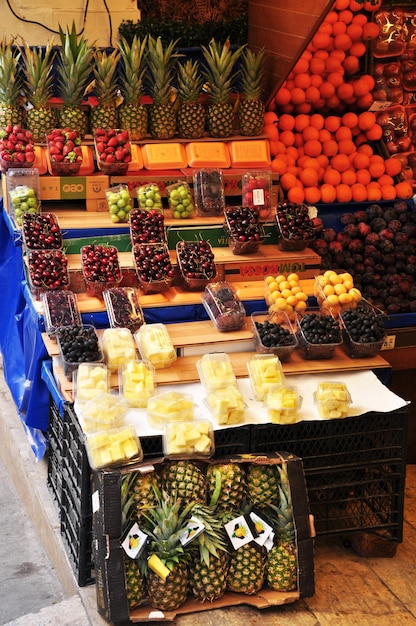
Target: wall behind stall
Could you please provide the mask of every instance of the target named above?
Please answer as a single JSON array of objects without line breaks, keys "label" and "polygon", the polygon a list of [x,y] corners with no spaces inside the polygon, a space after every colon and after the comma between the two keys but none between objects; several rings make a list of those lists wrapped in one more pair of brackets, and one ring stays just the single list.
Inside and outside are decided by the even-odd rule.
[{"label": "wall behind stall", "polygon": [[58,27],[59,23],[63,28],[74,20],[78,33],[83,32],[89,42],[94,43],[98,47],[110,47],[115,45],[117,39],[119,26],[123,20],[131,20],[135,23],[140,17],[140,12],[137,7],[137,0],[70,0],[6,0],[0,0],[2,27],[2,35],[9,36],[20,36],[32,46],[45,45],[50,38],[55,44],[59,44]]}]

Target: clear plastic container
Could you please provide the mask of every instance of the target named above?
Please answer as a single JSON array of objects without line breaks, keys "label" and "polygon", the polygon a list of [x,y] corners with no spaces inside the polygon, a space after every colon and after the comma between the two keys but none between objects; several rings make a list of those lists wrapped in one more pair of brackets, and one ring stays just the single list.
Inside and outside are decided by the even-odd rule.
[{"label": "clear plastic container", "polygon": [[161,323],[155,323],[151,324],[144,324],[134,335],[137,344],[141,355],[142,359],[148,361],[157,369],[161,369],[169,367],[177,358],[177,354],[165,325]]},{"label": "clear plastic container", "polygon": [[149,210],[154,209],[159,210],[163,210],[163,202],[160,189],[156,182],[152,182],[145,185],[140,186],[137,190],[138,208]]},{"label": "clear plastic container", "polygon": [[333,381],[319,383],[315,392],[314,393],[314,403],[318,410],[319,416],[323,419],[332,419],[343,418],[348,416],[349,409],[352,399],[345,383]]},{"label": "clear plastic container", "polygon": [[218,330],[223,332],[241,329],[245,325],[246,313],[245,309],[238,296],[232,284],[226,281],[221,281],[216,283],[212,283],[206,286],[204,292],[201,297],[202,303],[210,318]]},{"label": "clear plastic container", "polygon": [[262,312],[252,312],[251,318],[254,336],[255,349],[257,353],[264,354],[274,354],[278,356],[281,362],[285,362],[289,360],[291,355],[298,345],[296,334],[287,314],[283,311],[271,312],[266,311]]},{"label": "clear plastic container", "polygon": [[202,291],[207,285],[207,284],[215,279],[217,275],[217,269],[211,245],[206,241],[202,240],[196,241],[186,241],[182,240],[176,244],[176,253],[178,265],[182,281],[185,287],[190,290],[197,290]]},{"label": "clear plastic container", "polygon": [[297,423],[302,402],[302,398],[299,394],[297,387],[288,385],[278,385],[269,388],[265,402],[269,421],[272,423],[283,424],[292,424]]},{"label": "clear plastic container", "polygon": [[130,237],[133,246],[145,243],[151,243],[166,242],[166,237],[163,208],[152,208],[148,209],[144,208],[134,208],[130,213],[130,217],[129,221],[130,225]]},{"label": "clear plastic container", "polygon": [[25,212],[22,218],[22,229],[23,241],[26,249],[61,249],[63,244],[63,238],[59,223],[58,217],[54,213],[48,212],[39,212],[31,213]]},{"label": "clear plastic container", "polygon": [[172,422],[177,423],[186,422],[192,422],[194,418],[194,401],[191,394],[174,391],[169,391],[155,395],[148,400],[147,407],[147,414],[150,425],[156,429],[163,429],[167,423]]},{"label": "clear plastic container", "polygon": [[342,311],[351,308],[355,308],[362,298],[361,293],[354,285],[353,275],[345,270],[340,269],[334,270],[327,270],[322,274],[316,275],[314,285],[314,296],[316,297],[320,311],[324,314],[340,315]]},{"label": "clear plastic container", "polygon": [[54,176],[71,176],[79,173],[83,160],[81,141],[78,131],[67,128],[63,129],[52,129],[46,136],[46,141],[51,173]]},{"label": "clear plastic container", "polygon": [[244,207],[255,208],[259,210],[259,216],[261,220],[267,220],[270,216],[272,211],[271,202],[271,171],[247,171],[242,178],[242,203]]},{"label": "clear plastic container", "polygon": [[105,191],[110,217],[113,223],[123,223],[129,221],[129,216],[133,206],[133,204],[127,184],[120,184],[106,189]]},{"label": "clear plastic container", "polygon": [[166,423],[163,440],[164,456],[171,458],[209,457],[214,454],[215,448],[213,428],[212,423],[207,420],[192,420],[194,421],[172,422]]},{"label": "clear plastic container", "polygon": [[81,425],[83,430],[86,434],[116,428],[122,425],[128,410],[128,406],[124,399],[117,393],[103,392],[94,397],[83,405],[79,415]]},{"label": "clear plastic container", "polygon": [[230,206],[225,209],[224,213],[225,219],[225,223],[224,227],[228,237],[229,246],[233,254],[238,255],[248,255],[257,253],[264,240],[264,231],[260,221],[259,209],[240,206]]},{"label": "clear plastic container", "polygon": [[140,289],[145,294],[165,293],[171,287],[174,276],[174,269],[170,259],[170,255],[168,245],[163,242],[158,243],[151,243],[135,244],[132,250],[133,258]]},{"label": "clear plastic container", "polygon": [[61,290],[69,287],[69,275],[67,258],[62,250],[53,249],[51,250],[29,250],[27,253],[27,270],[28,282],[31,292],[36,298],[40,298],[42,293],[49,290]]},{"label": "clear plastic container", "polygon": [[136,358],[136,345],[131,331],[127,328],[106,328],[102,335],[102,350],[107,367],[111,370],[115,370],[128,361]]},{"label": "clear plastic container", "polygon": [[166,187],[166,189],[168,196],[168,203],[173,215],[174,219],[184,219],[194,217],[195,209],[192,193],[188,184],[184,181],[180,181]]},{"label": "clear plastic container", "polygon": [[81,248],[81,257],[82,269],[85,285],[86,295],[94,297],[103,298],[103,292],[108,289],[119,284],[122,279],[122,274],[118,258],[118,251],[116,247],[97,244],[87,244]]},{"label": "clear plastic container", "polygon": [[144,318],[142,309],[137,297],[136,289],[132,287],[115,287],[103,291],[103,297],[109,319],[110,326],[113,328],[127,328],[133,333],[137,331],[144,323]]},{"label": "clear plastic container", "polygon": [[285,378],[280,360],[276,355],[270,354],[256,354],[248,360],[247,365],[253,392],[256,400],[263,402],[266,399],[269,389],[273,386],[285,384]]},{"label": "clear plastic container", "polygon": [[224,352],[214,352],[203,355],[197,362],[197,368],[200,379],[205,388],[208,392],[230,386],[236,386],[236,379],[231,360],[228,354]]},{"label": "clear plastic container", "polygon": [[340,318],[344,349],[351,358],[370,358],[376,356],[380,351],[386,337],[385,322],[384,315],[380,314],[371,306],[361,302],[356,307],[345,310],[341,313]]},{"label": "clear plastic container", "polygon": [[193,173],[193,178],[195,206],[197,215],[202,216],[216,216],[223,215],[225,207],[225,199],[224,184],[222,170],[217,168],[203,168]]},{"label": "clear plastic container", "polygon": [[94,133],[94,142],[98,168],[105,174],[111,176],[126,175],[132,159],[131,148],[131,144],[128,131],[120,129],[105,129],[99,128]]},{"label": "clear plastic container", "polygon": [[215,420],[218,425],[228,425],[239,424],[244,422],[246,406],[242,394],[236,385],[229,385],[229,386],[213,390],[207,394],[205,401]]},{"label": "clear plastic container", "polygon": [[156,392],[156,385],[154,367],[148,362],[136,359],[124,363],[119,369],[119,386],[120,392],[127,403],[130,407],[141,408],[146,408],[149,400]]},{"label": "clear plastic container", "polygon": [[119,428],[93,433],[86,437],[86,448],[90,466],[94,470],[101,468],[127,464],[133,461],[138,462],[143,461],[143,452],[140,440],[133,425],[127,425]]},{"label": "clear plastic container", "polygon": [[342,345],[342,340],[341,331],[337,320],[331,315],[327,315],[316,312],[312,312],[301,315],[297,315],[297,325],[298,329],[297,334],[299,350],[304,359],[331,359],[334,355],[336,347]]},{"label": "clear plastic container", "polygon": [[65,375],[72,380],[72,374],[82,362],[93,363],[103,363],[103,355],[101,350],[97,333],[94,326],[85,324],[76,325],[61,327],[57,335],[57,339],[61,361]]},{"label": "clear plastic container", "polygon": [[64,326],[70,326],[76,324],[81,324],[81,315],[78,306],[76,294],[69,290],[53,290],[55,291],[43,292],[41,295],[41,300],[43,305],[45,329],[49,336],[54,336],[59,329]]},{"label": "clear plastic container", "polygon": [[[10,209],[10,213],[19,227],[22,226],[24,214],[35,215],[41,211],[41,205],[39,197],[39,190],[29,184],[20,184],[9,190]],[[9,175],[12,172],[8,172]]]},{"label": "clear plastic container", "polygon": [[302,251],[311,245],[315,238],[315,229],[312,221],[309,215],[309,210],[306,205],[288,202],[278,203],[276,211],[276,221],[279,240],[278,246],[283,251]]},{"label": "clear plastic container", "polygon": [[283,233],[282,224],[281,220],[277,214],[276,216],[276,220],[279,240],[278,244],[279,248],[283,251],[302,251],[311,246],[314,240],[314,236],[304,236],[299,238],[294,234],[289,233],[286,237]]},{"label": "clear plastic container", "polygon": [[77,403],[82,405],[102,394],[110,392],[110,379],[108,367],[103,363],[81,363],[73,373],[73,394]]}]

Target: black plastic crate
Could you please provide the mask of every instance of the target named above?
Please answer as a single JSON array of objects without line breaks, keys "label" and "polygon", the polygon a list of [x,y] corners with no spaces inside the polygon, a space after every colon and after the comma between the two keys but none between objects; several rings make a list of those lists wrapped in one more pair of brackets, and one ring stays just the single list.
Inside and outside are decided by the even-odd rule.
[{"label": "black plastic crate", "polygon": [[49,438],[48,449],[47,478],[47,486],[52,496],[56,503],[59,516],[61,515],[62,491],[62,455],[56,446],[53,440]]},{"label": "black plastic crate", "polygon": [[92,512],[86,515],[81,515],[80,510],[81,504],[76,493],[74,494],[72,480],[65,470],[63,476],[62,500],[61,523],[61,535],[67,550],[67,553],[77,579],[78,586],[85,586],[95,582],[93,557]]},{"label": "black plastic crate", "polygon": [[54,445],[56,450],[62,455],[63,437],[63,415],[61,415],[57,406],[51,398],[49,408],[48,438]]}]

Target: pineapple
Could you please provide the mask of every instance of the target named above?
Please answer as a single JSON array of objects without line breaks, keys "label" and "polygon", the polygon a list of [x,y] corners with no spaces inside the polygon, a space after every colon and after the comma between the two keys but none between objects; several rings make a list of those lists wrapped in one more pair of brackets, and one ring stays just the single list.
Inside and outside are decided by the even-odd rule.
[{"label": "pineapple", "polygon": [[[128,601],[129,609],[132,609],[140,605],[145,596],[144,585],[144,565],[142,559],[133,559],[125,554],[124,559],[126,592]],[[135,508],[136,494],[135,489],[136,483],[139,477],[139,472],[133,472],[122,477],[121,489],[122,529],[126,530],[135,517]]]},{"label": "pineapple", "polygon": [[53,46],[51,42],[48,42],[45,48],[39,47],[32,48],[24,41],[23,48],[23,53],[25,69],[26,96],[30,106],[27,110],[27,115],[26,124],[32,135],[34,141],[39,142],[45,142],[46,134],[57,125],[57,110],[49,105],[49,101],[53,94]]},{"label": "pineapple", "polygon": [[148,119],[147,108],[141,102],[143,91],[143,82],[146,69],[145,65],[147,44],[147,36],[142,39],[135,35],[130,46],[125,38],[121,38],[119,42],[119,47],[121,59],[120,90],[123,101],[118,110],[119,116],[119,121],[121,128],[129,131],[131,140],[139,140],[145,136],[147,131]]},{"label": "pineapple", "polygon": [[119,54],[119,50],[115,49],[109,54],[104,50],[96,50],[93,70],[95,81],[94,92],[98,101],[98,105],[92,108],[90,114],[90,124],[92,133],[98,128],[111,129],[115,129],[119,127],[117,107],[116,103],[118,91],[118,85],[116,72]]},{"label": "pineapple", "polygon": [[207,126],[208,132],[211,137],[223,138],[232,135],[234,128],[234,108],[231,102],[231,96],[234,83],[239,72],[234,70],[234,66],[241,54],[244,46],[240,46],[233,53],[230,49],[230,43],[228,39],[222,46],[212,38],[208,47],[202,45],[202,50],[207,66],[202,72],[207,82],[205,87],[210,99],[207,112]]},{"label": "pineapple", "polygon": [[149,130],[152,137],[159,140],[167,140],[174,137],[176,130],[176,116],[174,107],[172,101],[172,89],[173,73],[177,55],[174,54],[174,49],[177,42],[171,41],[165,48],[160,37],[156,39],[149,35],[148,42],[148,63],[150,92],[153,102],[150,106],[149,119]]},{"label": "pineapple", "polygon": [[63,101],[63,107],[60,112],[59,119],[60,125],[77,131],[82,139],[87,134],[89,121],[87,114],[81,107],[82,100],[90,77],[94,54],[94,50],[83,36],[77,37],[74,21],[70,31],[68,26],[64,32],[60,26],[59,31],[61,43],[58,73],[58,83],[59,93]]},{"label": "pineapple", "polygon": [[183,508],[181,499],[172,499],[164,497],[156,488],[157,505],[149,509],[145,515],[146,523],[142,530],[148,534],[147,591],[149,604],[154,608],[164,611],[174,611],[185,602],[188,593],[189,581],[188,565],[190,554],[182,546],[180,539],[185,532],[189,521],[189,513],[194,503],[189,503]]},{"label": "pineapple", "polygon": [[267,554],[266,565],[266,578],[268,586],[277,591],[292,591],[297,589],[297,553],[290,488],[287,473],[287,465],[284,461],[280,469],[279,466],[280,480],[279,490],[280,494],[280,502],[277,507],[271,506],[272,513],[270,516],[275,523],[276,527],[277,542]]},{"label": "pineapple", "polygon": [[261,98],[263,89],[265,84],[265,71],[264,64],[265,52],[264,48],[255,53],[251,49],[247,48],[243,52],[241,58],[241,86],[243,98],[240,103],[238,111],[238,118],[240,134],[246,136],[257,136],[262,132],[264,124],[264,117],[265,107]]},{"label": "pineapple", "polygon": [[159,488],[159,480],[156,472],[138,472],[133,486],[137,520],[140,522],[144,510],[145,510],[156,503],[156,499],[154,487]]},{"label": "pineapple", "polygon": [[14,40],[4,38],[0,43],[0,127],[4,127],[10,125],[23,125],[23,110],[20,105],[21,93],[24,83],[22,75],[19,69],[19,65],[21,57],[21,51],[14,47]]},{"label": "pineapple", "polygon": [[271,503],[278,504],[279,500],[279,474],[276,465],[262,465],[253,463],[248,465],[247,474],[247,484],[248,496],[253,505],[260,508],[264,508]]},{"label": "pineapple", "polygon": [[187,460],[179,460],[177,461],[169,461],[164,464],[160,473],[160,479],[162,488],[170,497],[177,498],[181,498],[184,502],[188,502],[192,501],[201,503],[205,503],[206,497],[206,486],[204,473],[194,462]]},{"label": "pineapple", "polygon": [[178,65],[178,94],[179,106],[177,114],[177,128],[180,137],[196,139],[203,135],[205,127],[205,107],[202,103],[198,101],[201,93],[203,80],[202,76],[199,72],[199,67],[198,62],[188,59],[185,63]]},{"label": "pineapple", "polygon": [[257,545],[251,545],[250,543],[242,546],[231,554],[227,579],[227,588],[232,591],[243,593],[249,595],[257,593],[263,586],[265,574],[265,565],[264,548]]},{"label": "pineapple", "polygon": [[208,465],[206,477],[208,498],[211,498],[218,487],[218,474],[221,481],[221,489],[217,503],[217,512],[218,516],[228,518],[239,511],[246,496],[246,478],[244,469],[239,465],[235,463],[216,463]]}]

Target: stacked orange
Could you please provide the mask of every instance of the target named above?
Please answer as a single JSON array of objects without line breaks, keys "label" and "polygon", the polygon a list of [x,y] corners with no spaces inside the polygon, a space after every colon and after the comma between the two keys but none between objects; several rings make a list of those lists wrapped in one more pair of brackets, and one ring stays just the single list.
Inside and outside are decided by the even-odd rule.
[{"label": "stacked orange", "polygon": [[383,200],[404,199],[413,197],[413,188],[408,180],[402,180],[402,164],[399,159],[392,157],[385,159],[373,151],[372,144],[381,138],[382,130],[374,113],[370,111],[354,112],[347,112],[342,115],[302,114],[294,115],[284,112],[278,117],[273,111],[265,114],[265,132],[269,134],[272,158],[271,170],[279,174],[280,184],[288,200],[292,202],[312,204],[319,203],[379,201]]},{"label": "stacked orange", "polygon": [[277,92],[271,105],[271,110],[279,109],[279,112],[297,114],[318,111],[323,114],[330,112],[340,113],[354,109],[358,111],[367,110],[373,102],[372,91],[374,87],[374,78],[368,74],[359,75],[361,60],[366,53],[368,42],[379,36],[379,26],[368,19],[367,14],[363,12],[363,5],[354,0],[336,0],[333,7],[326,16],[307,47],[297,62],[281,88]]}]

